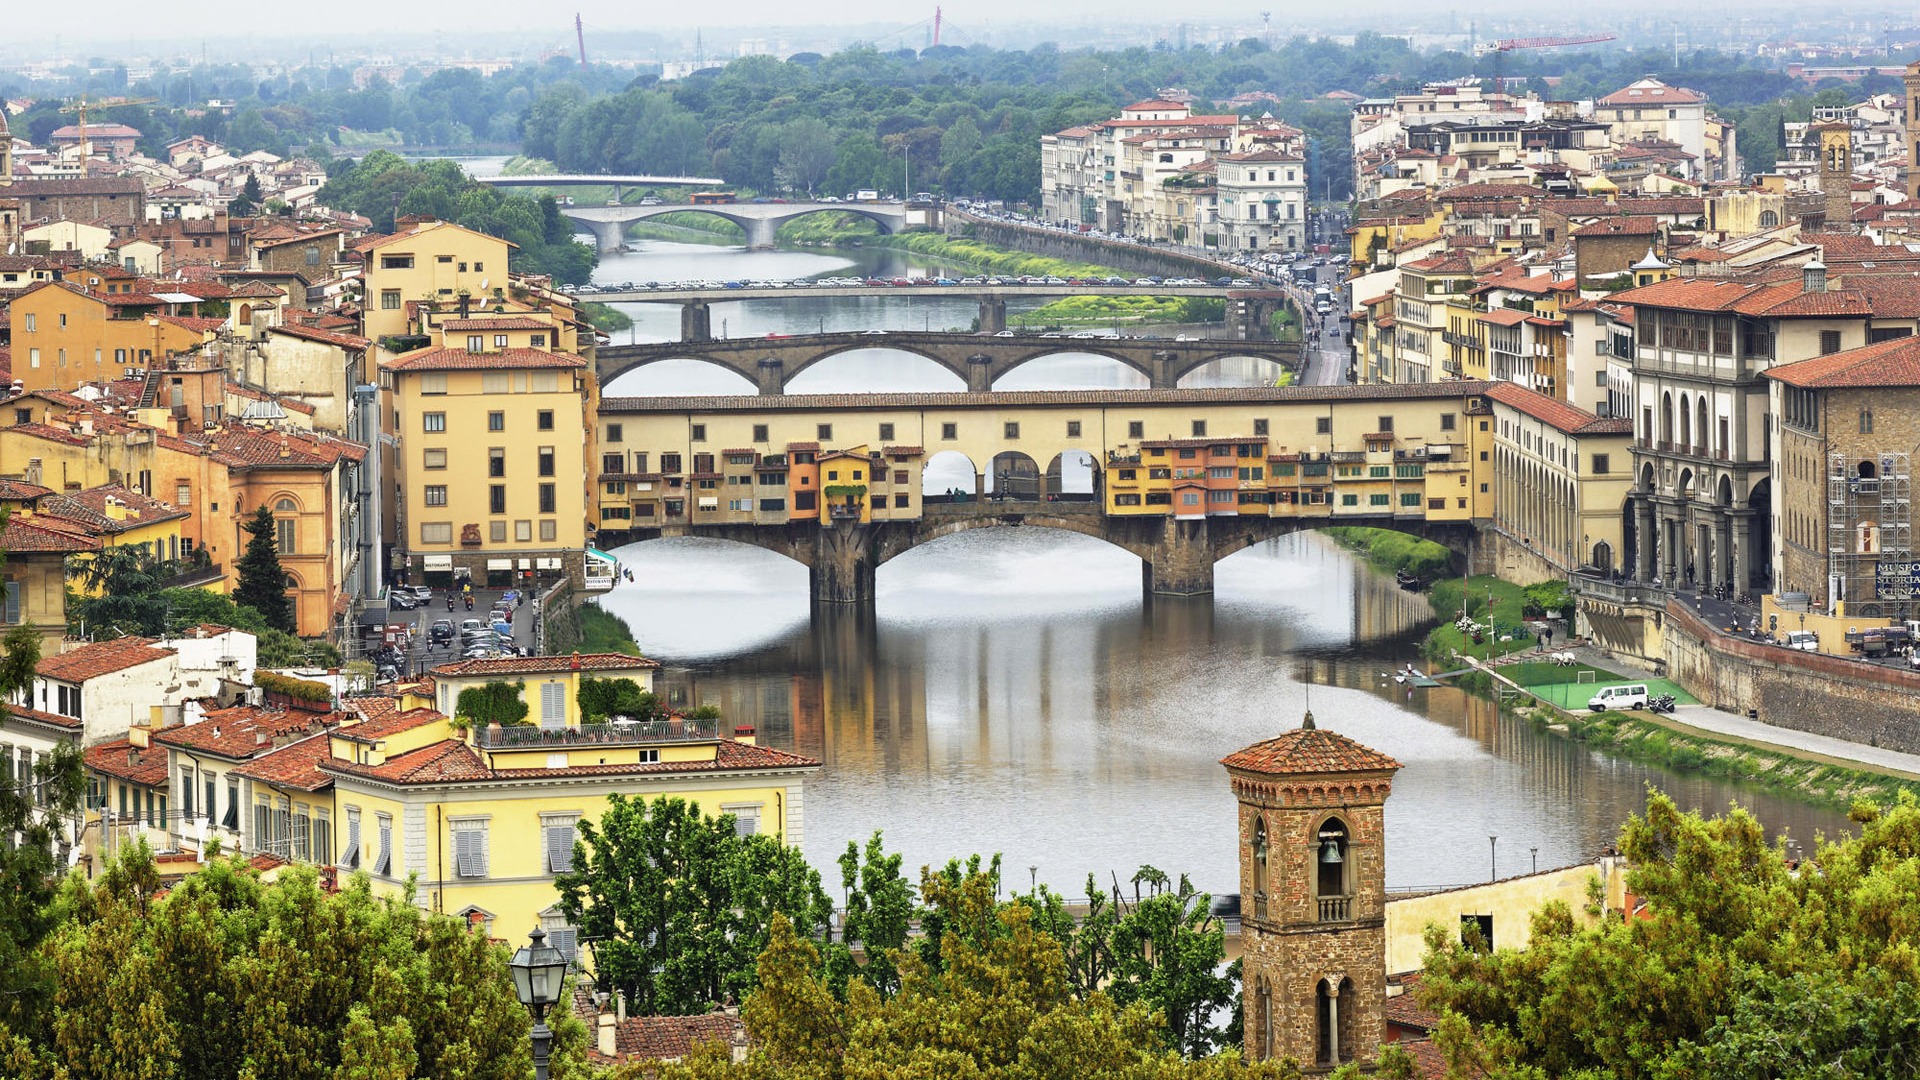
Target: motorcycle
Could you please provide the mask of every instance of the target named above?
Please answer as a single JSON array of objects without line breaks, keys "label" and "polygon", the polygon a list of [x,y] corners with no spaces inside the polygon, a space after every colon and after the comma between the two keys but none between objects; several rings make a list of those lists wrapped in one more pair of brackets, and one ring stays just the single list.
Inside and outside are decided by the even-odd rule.
[{"label": "motorcycle", "polygon": [[472,611],[474,606],[472,596],[467,594],[464,598],[465,604],[465,610]]},{"label": "motorcycle", "polygon": [[1675,696],[1668,694],[1664,694],[1650,700],[1647,707],[1648,711],[1658,714],[1673,714],[1677,704]]}]

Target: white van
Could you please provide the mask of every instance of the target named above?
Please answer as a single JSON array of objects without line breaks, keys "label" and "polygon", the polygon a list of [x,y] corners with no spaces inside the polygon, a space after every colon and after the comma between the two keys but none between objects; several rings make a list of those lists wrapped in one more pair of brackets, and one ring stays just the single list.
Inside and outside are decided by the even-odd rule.
[{"label": "white van", "polygon": [[1819,648],[1818,636],[1816,632],[1801,630],[1788,632],[1783,643],[1790,650],[1800,651],[1817,652]]},{"label": "white van", "polygon": [[1588,701],[1588,708],[1595,712],[1611,709],[1645,709],[1650,698],[1646,684],[1626,684],[1602,688]]}]

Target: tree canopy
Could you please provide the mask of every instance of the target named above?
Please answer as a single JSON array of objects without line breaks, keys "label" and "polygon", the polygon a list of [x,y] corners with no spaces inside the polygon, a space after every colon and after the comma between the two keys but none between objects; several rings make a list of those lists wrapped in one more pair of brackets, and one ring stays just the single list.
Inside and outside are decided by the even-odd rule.
[{"label": "tree canopy", "polygon": [[294,614],[277,551],[276,522],[271,510],[262,504],[241,528],[251,536],[238,563],[238,582],[233,594],[236,603],[258,611],[269,628],[290,634],[295,631]]},{"label": "tree canopy", "polygon": [[1646,904],[1644,913],[1578,928],[1564,903],[1550,904],[1534,916],[1529,949],[1487,952],[1462,944],[1443,927],[1430,929],[1422,995],[1444,1017],[1436,1038],[1456,1067],[1513,1080],[1702,1077],[1841,1079],[1920,1076],[1920,805],[1909,795],[1890,808],[1855,807],[1862,835],[1837,842],[1817,841],[1809,860],[1792,863],[1782,840],[1769,840],[1759,822],[1741,808],[1712,819],[1682,811],[1664,794],[1655,793],[1622,832],[1621,849],[1631,863],[1626,887]]}]

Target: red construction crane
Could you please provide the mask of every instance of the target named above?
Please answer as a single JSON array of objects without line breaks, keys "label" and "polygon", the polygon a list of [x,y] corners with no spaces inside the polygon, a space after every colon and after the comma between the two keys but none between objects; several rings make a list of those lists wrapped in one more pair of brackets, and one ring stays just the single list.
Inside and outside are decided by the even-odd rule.
[{"label": "red construction crane", "polygon": [[1518,50],[1560,47],[1598,43],[1616,40],[1614,34],[1571,37],[1544,37],[1505,39],[1492,42],[1476,43],[1473,48],[1473,53],[1477,57],[1493,53],[1504,53]]}]

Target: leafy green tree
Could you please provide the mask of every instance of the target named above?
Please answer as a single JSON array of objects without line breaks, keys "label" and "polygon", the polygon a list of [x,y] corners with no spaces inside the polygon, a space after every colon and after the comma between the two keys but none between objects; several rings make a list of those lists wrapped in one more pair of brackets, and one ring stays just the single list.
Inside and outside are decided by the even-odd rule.
[{"label": "leafy green tree", "polygon": [[495,723],[505,726],[524,725],[530,709],[524,698],[524,683],[518,682],[490,681],[482,685],[463,689],[456,699],[454,714],[457,719],[484,727]]},{"label": "leafy green tree", "polygon": [[12,700],[32,689],[41,655],[41,640],[39,632],[29,623],[24,622],[9,629],[0,643],[5,652],[0,658],[0,700]]},{"label": "leafy green tree", "polygon": [[294,615],[291,602],[287,595],[284,572],[278,559],[276,523],[270,509],[262,504],[242,527],[251,537],[238,564],[238,583],[233,595],[236,602],[259,612],[269,628],[292,634],[295,630]]},{"label": "leafy green tree", "polygon": [[577,696],[578,707],[588,722],[603,722],[609,718],[619,716],[642,721],[658,720],[665,716],[665,710],[651,693],[642,690],[637,683],[629,679],[588,679],[582,679]]},{"label": "leafy green tree", "polygon": [[[845,900],[845,911],[840,939],[827,945],[825,969],[838,997],[845,998],[847,980],[858,977],[871,987],[883,1001],[898,991],[900,983],[899,965],[915,913],[913,888],[901,872],[902,854],[885,852],[880,831],[874,831],[863,850],[852,840],[838,860]],[[856,962],[851,948],[858,942],[865,962]]]},{"label": "leafy green tree", "polygon": [[778,837],[761,834],[739,836],[732,815],[704,816],[694,804],[676,798],[630,799],[616,792],[598,822],[581,821],[572,870],[555,878],[561,908],[591,945],[598,988],[623,993],[639,1012],[678,1015],[699,1012],[753,989],[756,959],[766,945],[775,914],[785,915],[810,936],[826,935],[833,910],[814,870]]},{"label": "leafy green tree", "polygon": [[836,162],[835,135],[824,121],[816,117],[801,117],[782,126],[779,135],[779,164],[782,172],[793,186],[812,195]]},{"label": "leafy green tree", "polygon": [[67,606],[70,632],[90,636],[142,635],[154,637],[167,631],[168,619],[164,582],[178,573],[178,565],[173,561],[154,558],[143,546],[111,546],[83,556],[69,556],[67,569],[69,581],[78,581],[86,591],[69,593]]},{"label": "leafy green tree", "polygon": [[262,188],[256,175],[249,173],[241,191],[228,205],[229,213],[236,216],[251,216],[258,211],[262,203],[263,195]]},{"label": "leafy green tree", "polygon": [[1862,1078],[1915,1075],[1920,1069],[1920,998],[1920,926],[1909,915],[1920,908],[1920,804],[1906,794],[1892,807],[1855,806],[1860,836],[1836,842],[1817,839],[1811,859],[1791,866],[1782,840],[1769,841],[1757,820],[1739,808],[1714,819],[1680,811],[1669,797],[1657,792],[1623,830],[1620,847],[1629,861],[1628,890],[1647,903],[1643,915],[1629,920],[1614,912],[1590,925],[1577,925],[1566,904],[1552,903],[1534,916],[1529,949],[1486,952],[1463,944],[1442,927],[1430,928],[1423,1000],[1443,1015],[1435,1037],[1455,1069],[1521,1076]]}]

